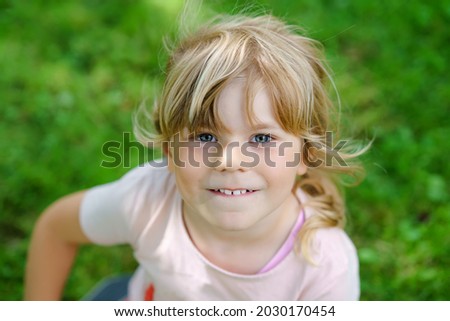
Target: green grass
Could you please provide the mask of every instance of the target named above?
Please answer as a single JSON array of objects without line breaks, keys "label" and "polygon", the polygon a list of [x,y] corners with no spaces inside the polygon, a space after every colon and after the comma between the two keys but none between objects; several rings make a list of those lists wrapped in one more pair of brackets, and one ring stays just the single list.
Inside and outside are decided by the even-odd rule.
[{"label": "green grass", "polygon": [[[266,0],[249,7],[250,1],[205,1],[202,12],[231,12],[244,8],[250,11],[268,10],[292,23],[302,25],[309,35],[323,42],[341,98],[345,127],[349,133],[365,141],[375,138],[372,149],[364,158],[368,178],[358,187],[346,191],[349,216],[348,230],[359,251],[363,300],[449,300],[450,238],[448,234],[450,219],[448,150],[450,133],[448,118],[450,95],[448,72],[450,3],[443,1],[411,1],[406,4],[399,1],[308,1]],[[182,1],[10,1],[0,4],[0,160],[0,281],[2,285],[0,300],[20,300],[23,292],[22,281],[27,248],[33,225],[40,212],[55,199],[70,192],[111,181],[123,175],[128,169],[121,167],[110,169],[100,167],[102,145],[109,140],[120,140],[124,132],[131,132],[131,114],[144,97],[152,98],[154,89],[160,85],[165,57],[161,38],[177,29],[174,22]],[[128,247],[104,248],[88,246],[82,248],[67,286],[65,299],[78,299],[104,276],[134,269],[135,264]],[[131,167],[138,164],[136,152],[131,152]]]}]

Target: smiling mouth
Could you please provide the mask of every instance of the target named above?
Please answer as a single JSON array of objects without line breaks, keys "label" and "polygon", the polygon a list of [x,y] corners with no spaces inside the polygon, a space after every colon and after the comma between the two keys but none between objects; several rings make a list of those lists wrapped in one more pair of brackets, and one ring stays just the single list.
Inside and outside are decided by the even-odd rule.
[{"label": "smiling mouth", "polygon": [[210,191],[228,196],[237,196],[255,192],[255,190],[245,189],[210,189]]}]

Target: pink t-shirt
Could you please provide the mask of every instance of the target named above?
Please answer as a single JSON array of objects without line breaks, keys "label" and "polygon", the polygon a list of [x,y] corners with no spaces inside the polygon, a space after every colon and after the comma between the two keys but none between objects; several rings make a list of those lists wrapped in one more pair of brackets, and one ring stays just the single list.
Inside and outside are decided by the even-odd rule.
[{"label": "pink t-shirt", "polygon": [[[258,274],[250,275],[242,275],[227,271],[211,263],[196,249],[184,227],[182,216],[182,199],[176,188],[175,177],[164,167],[156,167],[148,165],[132,170],[120,180],[90,189],[85,195],[80,212],[80,222],[83,230],[91,241],[98,244],[109,245],[127,243],[132,246],[139,266],[130,283],[128,297],[131,300],[359,300],[359,280],[358,261],[354,245],[343,230],[338,228],[318,229],[313,242],[313,259],[316,265],[310,264],[298,253],[293,250],[295,236],[304,221],[314,213],[306,206],[283,246]],[[299,190],[297,194],[300,202],[305,204],[308,196]]]}]

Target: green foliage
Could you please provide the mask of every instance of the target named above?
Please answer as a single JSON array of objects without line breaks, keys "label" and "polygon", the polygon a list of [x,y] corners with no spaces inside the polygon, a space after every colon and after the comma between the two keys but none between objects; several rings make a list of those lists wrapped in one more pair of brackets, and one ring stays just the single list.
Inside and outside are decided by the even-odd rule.
[{"label": "green foliage", "polygon": [[[343,120],[348,134],[368,140],[374,138],[373,146],[364,159],[368,176],[360,186],[346,191],[349,214],[348,231],[359,250],[363,300],[448,300],[450,253],[448,230],[450,223],[449,186],[450,170],[447,159],[450,133],[447,116],[449,109],[448,66],[450,30],[446,23],[450,18],[450,5],[444,1],[319,1],[266,0],[258,2],[217,0],[203,3],[203,12],[268,11],[304,28],[307,34],[323,43],[342,102]],[[122,166],[112,169],[101,167],[103,143],[113,140],[121,141],[124,132],[131,132],[131,114],[144,98],[153,99],[154,89],[160,86],[166,57],[163,49],[162,38],[176,31],[176,19],[183,1],[10,1],[0,2],[0,149],[3,153],[0,159],[0,280],[2,284],[1,299],[18,300],[22,295],[22,280],[28,244],[33,225],[40,212],[54,200],[68,193],[117,179],[129,169]],[[78,299],[104,276],[134,269],[135,264],[127,247],[106,248],[82,247],[67,287],[65,299]],[[131,168],[139,163],[137,152],[123,151],[123,157],[131,157]]]}]

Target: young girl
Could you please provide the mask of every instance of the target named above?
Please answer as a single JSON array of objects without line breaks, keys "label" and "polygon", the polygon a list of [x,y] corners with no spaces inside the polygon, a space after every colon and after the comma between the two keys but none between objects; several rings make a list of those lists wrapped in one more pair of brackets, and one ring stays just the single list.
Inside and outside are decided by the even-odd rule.
[{"label": "young girl", "polygon": [[[343,200],[334,182],[334,172],[353,174],[357,167],[348,163],[359,154],[332,149],[327,132],[332,130],[329,113],[332,107],[323,85],[329,77],[314,41],[300,35],[291,27],[271,16],[255,17],[234,16],[217,20],[182,40],[171,54],[162,95],[155,107],[153,133],[137,124],[136,131],[141,141],[161,144],[166,156],[165,165],[151,163],[134,169],[118,181],[64,197],[48,208],[38,221],[31,242],[26,279],[26,299],[59,299],[79,244],[91,242],[106,245],[129,243],[133,248],[139,267],[129,283],[128,300],[357,300],[359,296],[358,260],[354,246],[342,228],[344,223]],[[337,159],[339,164],[330,160],[330,155]]]}]

